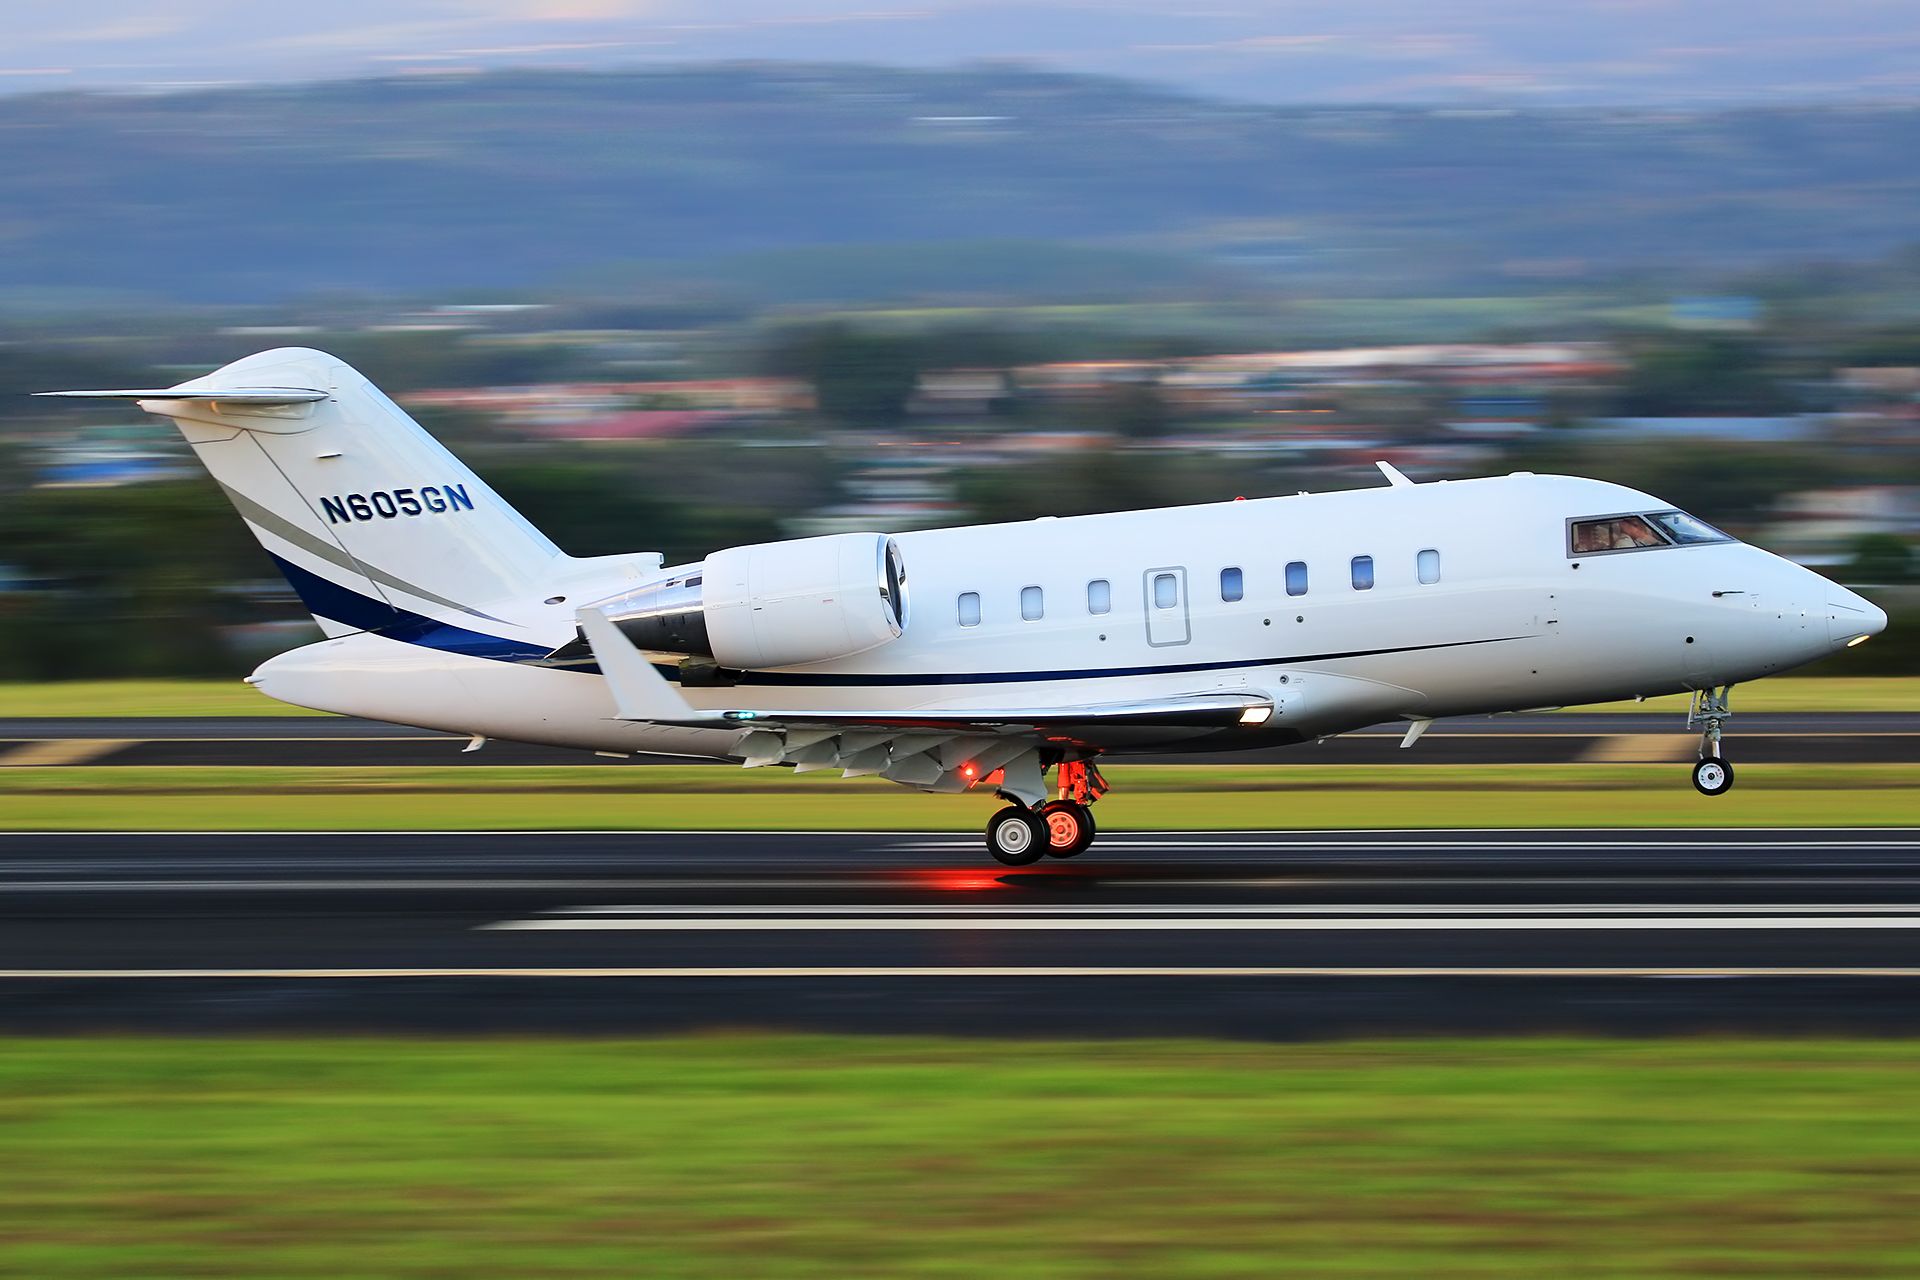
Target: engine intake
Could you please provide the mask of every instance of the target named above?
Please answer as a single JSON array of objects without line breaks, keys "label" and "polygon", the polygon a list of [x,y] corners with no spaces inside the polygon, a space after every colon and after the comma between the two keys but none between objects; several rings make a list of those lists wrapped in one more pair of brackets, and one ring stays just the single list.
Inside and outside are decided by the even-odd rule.
[{"label": "engine intake", "polygon": [[714,553],[696,568],[595,604],[641,650],[710,658],[724,668],[759,669],[806,664],[853,656],[889,642],[903,633],[908,619],[905,567],[897,544],[884,534],[854,533],[738,547]]}]

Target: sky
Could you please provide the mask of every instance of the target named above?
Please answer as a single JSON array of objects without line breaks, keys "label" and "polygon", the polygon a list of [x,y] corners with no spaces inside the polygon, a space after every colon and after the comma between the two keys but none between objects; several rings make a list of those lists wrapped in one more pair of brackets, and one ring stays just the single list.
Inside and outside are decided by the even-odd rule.
[{"label": "sky", "polygon": [[1066,0],[1026,4],[995,0],[326,0],[1,0],[0,93],[88,87],[146,88],[377,75],[446,73],[497,67],[607,67],[726,60],[801,60],[934,66],[989,59],[1063,70],[1126,75],[1208,95],[1271,102],[1419,102],[1449,104],[1636,105],[1920,99],[1920,3],[1910,0],[1309,0]]}]

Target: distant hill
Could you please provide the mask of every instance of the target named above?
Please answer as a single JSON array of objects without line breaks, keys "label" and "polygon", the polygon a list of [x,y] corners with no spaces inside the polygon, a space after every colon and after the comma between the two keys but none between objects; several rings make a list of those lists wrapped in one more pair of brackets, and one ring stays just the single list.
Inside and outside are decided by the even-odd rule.
[{"label": "distant hill", "polygon": [[[1718,113],[1275,108],[1198,100],[1115,80],[989,68],[934,73],[863,67],[759,65],[612,73],[514,73],[341,82],[156,96],[54,94],[0,98],[0,290],[121,289],[176,299],[270,300],[317,291],[421,293],[619,281],[633,287],[766,289],[774,296],[954,292],[953,270],[915,273],[912,247],[971,246],[991,291],[1091,293],[1136,269],[1161,291],[1231,279],[1266,285],[1337,280],[1392,287],[1558,277],[1625,267],[1739,267],[1788,259],[1868,257],[1920,237],[1920,108],[1811,108]],[[1036,243],[1086,247],[1053,281]],[[1017,245],[1016,268],[994,273],[981,246]],[[838,254],[807,266],[810,248]]]}]

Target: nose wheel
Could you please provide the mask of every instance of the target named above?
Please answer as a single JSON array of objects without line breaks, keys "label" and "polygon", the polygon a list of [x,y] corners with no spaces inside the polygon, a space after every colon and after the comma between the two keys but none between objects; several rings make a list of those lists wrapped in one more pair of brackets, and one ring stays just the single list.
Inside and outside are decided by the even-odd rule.
[{"label": "nose wheel", "polygon": [[1722,754],[1723,723],[1731,714],[1728,703],[1731,685],[1717,689],[1696,690],[1688,719],[1688,728],[1700,728],[1701,736],[1698,759],[1692,770],[1692,783],[1696,790],[1707,796],[1721,796],[1732,788],[1734,780],[1733,766]]},{"label": "nose wheel", "polygon": [[1702,795],[1713,796],[1721,795],[1730,790],[1733,784],[1734,776],[1731,764],[1717,755],[1701,758],[1694,766],[1692,772],[1692,784]]}]

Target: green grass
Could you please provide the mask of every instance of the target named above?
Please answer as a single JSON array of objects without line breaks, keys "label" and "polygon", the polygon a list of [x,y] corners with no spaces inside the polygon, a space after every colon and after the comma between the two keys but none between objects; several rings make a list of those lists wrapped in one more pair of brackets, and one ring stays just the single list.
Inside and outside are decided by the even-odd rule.
[{"label": "green grass", "polygon": [[[474,764],[431,768],[284,768],[88,767],[0,770],[0,829],[667,829],[978,830],[997,802],[985,794],[933,797],[879,781],[705,766],[493,767]],[[1919,764],[1742,766],[1734,794],[1711,800],[1692,791],[1683,764],[1299,766],[1115,766],[1107,772],[1117,789],[1097,810],[1105,830],[1499,826],[1920,825]]]},{"label": "green grass", "polygon": [[[1920,711],[1920,676],[1864,676],[1860,677],[1776,678],[1736,687],[1732,702],[1738,727],[1737,712],[1785,712]],[[1681,694],[1648,699],[1644,702],[1626,701],[1571,708],[1567,711],[1662,713],[1684,718],[1690,695]]]},{"label": "green grass", "polygon": [[65,717],[170,717],[322,715],[270,699],[237,678],[218,680],[157,679],[153,680],[105,680],[40,683],[0,683],[0,718]]},{"label": "green grass", "polygon": [[[320,715],[266,697],[238,680],[163,680],[85,681],[29,684],[0,682],[0,718],[57,717],[155,717]],[[1920,676],[1780,678],[1740,687],[1735,693],[1736,711],[1920,711]],[[1687,698],[1677,695],[1640,702],[1613,703],[1569,710],[1619,712],[1661,712],[1683,717]]]},{"label": "green grass", "polygon": [[1906,1041],[1506,1041],[1256,1045],[1192,1042],[1034,1043],[738,1035],[641,1041],[537,1041],[81,1039],[0,1041],[0,1274],[41,1277],[645,1277],[649,1280],[821,1278],[1392,1277],[1448,1278],[1909,1277],[1920,1273],[1920,1112],[1913,1105],[1918,1051]]}]

